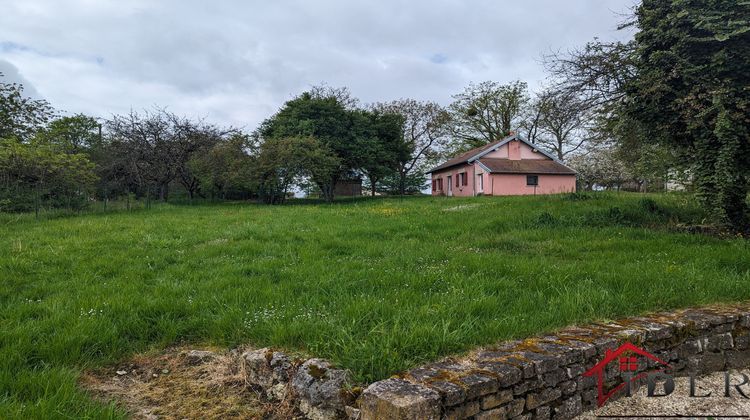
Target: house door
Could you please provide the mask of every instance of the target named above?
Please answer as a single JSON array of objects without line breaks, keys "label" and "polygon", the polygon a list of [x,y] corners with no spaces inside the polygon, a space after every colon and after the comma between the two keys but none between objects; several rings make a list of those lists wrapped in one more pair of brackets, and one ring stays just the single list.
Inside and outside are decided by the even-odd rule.
[{"label": "house door", "polygon": [[483,193],[483,174],[478,174],[477,185],[478,186],[477,191],[479,193]]},{"label": "house door", "polygon": [[452,196],[452,176],[449,175],[447,178],[447,194],[448,196]]}]

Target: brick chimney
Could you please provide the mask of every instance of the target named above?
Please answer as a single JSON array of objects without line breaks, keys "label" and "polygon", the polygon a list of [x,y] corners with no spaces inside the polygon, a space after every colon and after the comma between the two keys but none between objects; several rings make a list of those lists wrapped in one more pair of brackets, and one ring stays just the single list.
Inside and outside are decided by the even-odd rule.
[{"label": "brick chimney", "polygon": [[508,154],[510,160],[521,160],[521,147],[520,143],[521,142],[516,139],[512,140],[508,144],[509,149]]}]

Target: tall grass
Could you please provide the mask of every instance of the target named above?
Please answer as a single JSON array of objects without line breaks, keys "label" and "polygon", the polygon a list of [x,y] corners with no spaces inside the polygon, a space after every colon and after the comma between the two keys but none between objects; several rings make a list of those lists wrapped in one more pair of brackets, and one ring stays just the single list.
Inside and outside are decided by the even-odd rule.
[{"label": "tall grass", "polygon": [[114,406],[95,403],[76,387],[77,374],[85,369],[117,362],[130,354],[182,342],[228,346],[250,343],[328,358],[352,371],[359,381],[377,380],[425,361],[505,339],[533,334],[570,324],[677,307],[750,299],[750,252],[746,241],[673,232],[673,225],[701,223],[703,216],[688,195],[595,194],[586,196],[374,199],[325,204],[312,202],[274,207],[237,203],[227,204],[163,205],[144,210],[42,220],[3,217],[0,230],[0,411],[10,417],[115,417],[123,415]]}]

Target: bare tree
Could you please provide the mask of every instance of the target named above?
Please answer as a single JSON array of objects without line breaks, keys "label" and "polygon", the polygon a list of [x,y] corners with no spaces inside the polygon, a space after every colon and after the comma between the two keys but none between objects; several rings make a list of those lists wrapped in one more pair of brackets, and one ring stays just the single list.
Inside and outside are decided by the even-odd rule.
[{"label": "bare tree", "polygon": [[393,113],[401,115],[404,119],[403,134],[404,147],[408,152],[398,159],[397,166],[399,178],[399,194],[406,194],[406,181],[410,174],[435,160],[447,141],[449,115],[447,111],[435,102],[420,102],[413,99],[401,99],[391,102],[374,104],[373,108],[385,113]]},{"label": "bare tree", "polygon": [[491,81],[486,81],[478,84],[471,84],[462,92],[454,96],[454,101],[449,108],[452,119],[452,133],[460,142],[458,149],[467,149],[480,146],[507,136],[516,125],[520,124],[521,113],[528,101],[527,84],[518,80],[506,85]]},{"label": "bare tree", "polygon": [[325,98],[333,98],[347,110],[353,110],[359,108],[359,99],[353,96],[348,88],[349,87],[334,87],[330,86],[325,83],[320,83],[322,84],[313,86],[308,91],[312,98],[318,99]]},{"label": "bare tree", "polygon": [[559,160],[563,161],[570,155],[582,152],[593,137],[591,129],[593,116],[585,105],[583,100],[575,94],[567,91],[548,91],[539,95],[533,107],[537,109],[533,114],[538,116],[535,129],[534,141],[554,153]]},{"label": "bare tree", "polygon": [[532,99],[526,105],[521,113],[522,119],[519,125],[519,133],[526,139],[535,144],[542,133],[541,125],[542,125],[546,101],[548,97],[548,90],[543,90],[540,92],[536,93]]},{"label": "bare tree", "polygon": [[603,107],[607,108],[621,101],[625,95],[624,85],[635,76],[634,42],[622,43],[618,42],[606,43],[595,39],[580,49],[569,51],[565,53],[552,53],[544,57],[545,67],[555,81],[554,87],[558,90],[574,93],[584,99],[583,104],[592,109]]},{"label": "bare tree", "polygon": [[170,182],[177,180],[185,187],[191,199],[196,194],[200,185],[197,178],[192,172],[188,163],[195,154],[209,149],[230,130],[223,131],[214,126],[206,124],[202,121],[194,121],[176,115],[161,109],[154,111],[147,111],[142,114],[132,111],[126,115],[115,115],[107,123],[107,133],[116,150],[124,154],[122,161],[126,171],[133,179],[131,183],[137,185],[141,191],[145,189],[148,198],[156,188],[159,199],[165,201],[168,197]]}]

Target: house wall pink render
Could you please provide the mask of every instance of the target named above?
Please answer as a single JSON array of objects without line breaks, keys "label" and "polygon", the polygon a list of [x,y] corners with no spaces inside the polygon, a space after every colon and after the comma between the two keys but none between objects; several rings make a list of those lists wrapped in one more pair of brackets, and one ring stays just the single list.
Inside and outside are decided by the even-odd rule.
[{"label": "house wall pink render", "polygon": [[527,185],[527,174],[490,174],[490,183],[489,188],[485,183],[485,194],[500,195],[523,195],[546,194],[554,194],[575,192],[576,188],[576,177],[569,175],[538,175],[538,184],[536,187]]},{"label": "house wall pink render", "polygon": [[[572,174],[562,175],[525,173],[519,174],[489,173],[476,161],[472,163],[466,163],[432,173],[432,180],[442,179],[442,189],[434,189],[431,195],[473,196],[478,194],[493,195],[523,195],[567,193],[576,191],[576,176]],[[551,159],[521,141],[512,141],[483,156],[487,158],[494,158],[514,160],[540,160]],[[456,176],[461,173],[467,173],[467,185],[456,186]],[[538,186],[527,185],[527,175],[538,175]],[[451,186],[449,191],[448,184],[448,176],[451,177]],[[481,184],[479,178],[480,174],[482,177]]]},{"label": "house wall pink render", "polygon": [[[433,195],[449,195],[450,190],[452,196],[471,196],[476,195],[474,189],[475,186],[473,181],[475,174],[475,170],[474,165],[465,164],[437,173],[432,174],[432,179],[443,178],[443,189],[441,192],[433,191]],[[460,184],[456,187],[456,176],[461,173],[467,173],[467,185]],[[448,187],[448,176],[451,176],[451,188]]]}]

